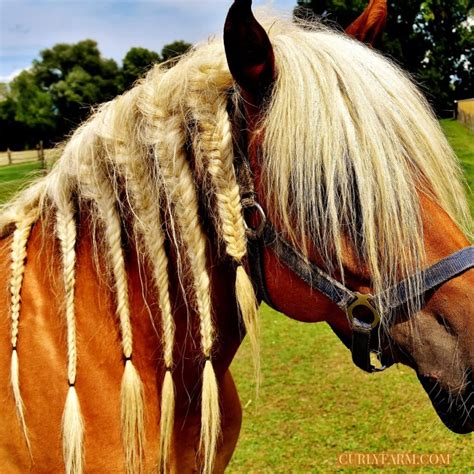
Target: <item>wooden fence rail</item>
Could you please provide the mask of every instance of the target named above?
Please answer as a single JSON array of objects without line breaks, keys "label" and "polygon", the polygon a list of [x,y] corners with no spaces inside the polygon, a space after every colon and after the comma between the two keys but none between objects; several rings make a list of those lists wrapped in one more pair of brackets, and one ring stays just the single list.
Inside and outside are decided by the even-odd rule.
[{"label": "wooden fence rail", "polygon": [[16,151],[8,149],[4,152],[0,152],[0,166],[15,165],[30,162],[38,161],[41,163],[41,167],[46,168],[47,162],[54,161],[58,156],[58,151],[54,149],[44,149],[41,141],[35,148],[36,149],[20,151]]}]

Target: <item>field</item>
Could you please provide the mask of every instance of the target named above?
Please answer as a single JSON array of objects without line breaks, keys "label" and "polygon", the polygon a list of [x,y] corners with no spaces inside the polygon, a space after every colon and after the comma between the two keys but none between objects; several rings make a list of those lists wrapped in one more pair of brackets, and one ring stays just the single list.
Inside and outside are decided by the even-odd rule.
[{"label": "field", "polygon": [[452,120],[442,120],[441,123],[445,133],[450,143],[460,160],[465,173],[467,184],[469,189],[468,194],[470,198],[471,212],[474,217],[474,137],[474,133],[468,132],[466,128],[461,125],[457,122]]},{"label": "field", "polygon": [[[30,182],[34,178],[41,175],[44,171],[42,167],[42,163],[38,161],[36,149],[27,151],[12,152],[12,157],[13,165],[8,165],[7,152],[0,152],[0,203],[6,201],[19,189]],[[53,150],[45,150],[45,158],[47,166],[54,160],[58,153]]]},{"label": "field", "polygon": [[[450,453],[452,460],[450,469],[424,468],[422,472],[474,473],[474,435],[461,436],[450,433],[439,420],[413,372],[402,366],[395,366],[383,374],[367,375],[352,365],[349,353],[327,326],[298,323],[264,306],[261,310],[262,328],[262,367],[263,377],[258,400],[256,400],[248,342],[244,343],[233,364],[232,369],[243,405],[244,419],[240,439],[228,473],[285,473],[380,472],[368,467],[350,470],[337,467],[337,457],[342,452],[377,453]],[[465,170],[468,183],[474,188],[474,136],[456,122],[446,120],[442,125]],[[0,168],[0,200],[6,200],[17,186],[24,184],[40,168],[36,162]],[[420,469],[398,469],[383,472],[420,472]],[[474,200],[471,193],[471,208],[474,212]]]}]

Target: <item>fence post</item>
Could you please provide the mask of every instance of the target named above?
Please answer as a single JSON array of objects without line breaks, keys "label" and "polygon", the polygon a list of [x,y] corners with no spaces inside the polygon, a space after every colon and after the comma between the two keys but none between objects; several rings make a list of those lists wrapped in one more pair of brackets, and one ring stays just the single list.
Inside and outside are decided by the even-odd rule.
[{"label": "fence post", "polygon": [[39,159],[41,163],[41,167],[44,171],[46,169],[45,154],[44,155],[43,141],[41,140],[40,139],[38,151]]},{"label": "fence post", "polygon": [[7,150],[8,164],[11,165],[12,163],[12,158],[11,151],[8,147]]}]

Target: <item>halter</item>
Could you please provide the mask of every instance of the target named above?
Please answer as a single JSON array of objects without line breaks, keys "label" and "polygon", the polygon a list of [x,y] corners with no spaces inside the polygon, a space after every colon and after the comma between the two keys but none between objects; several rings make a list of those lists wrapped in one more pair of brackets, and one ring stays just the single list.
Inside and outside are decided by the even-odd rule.
[{"label": "halter", "polygon": [[[249,263],[257,293],[266,303],[273,307],[264,277],[264,248],[271,248],[281,262],[310,287],[326,296],[346,313],[352,333],[351,351],[353,363],[368,373],[384,371],[390,364],[377,367],[371,363],[371,353],[375,353],[381,362],[381,356],[376,343],[382,318],[388,318],[399,309],[414,299],[422,296],[470,269],[474,268],[474,246],[464,248],[444,258],[428,268],[407,278],[376,295],[364,294],[351,290],[336,280],[315,264],[309,261],[281,237],[267,218],[264,211],[256,199],[250,166],[245,157],[236,162],[236,170],[242,194],[242,207],[255,215],[258,223],[254,228],[247,224]],[[413,283],[421,277],[422,284],[415,295],[411,289],[416,287]],[[382,305],[382,301],[389,301],[388,305]],[[384,313],[380,310],[384,306]]]}]

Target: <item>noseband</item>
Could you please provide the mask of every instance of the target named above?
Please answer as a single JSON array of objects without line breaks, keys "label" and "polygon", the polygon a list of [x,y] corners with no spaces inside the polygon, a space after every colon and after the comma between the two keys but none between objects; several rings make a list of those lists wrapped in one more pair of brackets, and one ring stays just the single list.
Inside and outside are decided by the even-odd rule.
[{"label": "noseband", "polygon": [[[351,350],[353,362],[364,371],[371,373],[385,370],[387,365],[376,367],[371,362],[371,353],[376,353],[380,361],[381,355],[373,341],[378,339],[381,321],[391,317],[395,312],[415,298],[422,297],[427,293],[474,267],[474,246],[464,248],[444,258],[428,268],[405,279],[377,295],[364,294],[351,290],[333,278],[318,266],[309,261],[281,237],[267,218],[264,211],[257,201],[249,162],[244,158],[237,162],[237,176],[241,190],[242,206],[248,212],[253,213],[258,224],[253,227],[247,224],[248,250],[252,278],[260,297],[268,304],[274,308],[266,285],[264,269],[264,248],[271,248],[280,261],[311,288],[322,293],[346,313],[352,333]],[[413,294],[412,288],[417,288],[413,283],[421,277],[421,284],[417,294]],[[388,305],[381,303],[388,301]],[[383,313],[379,309],[384,307]]]}]

